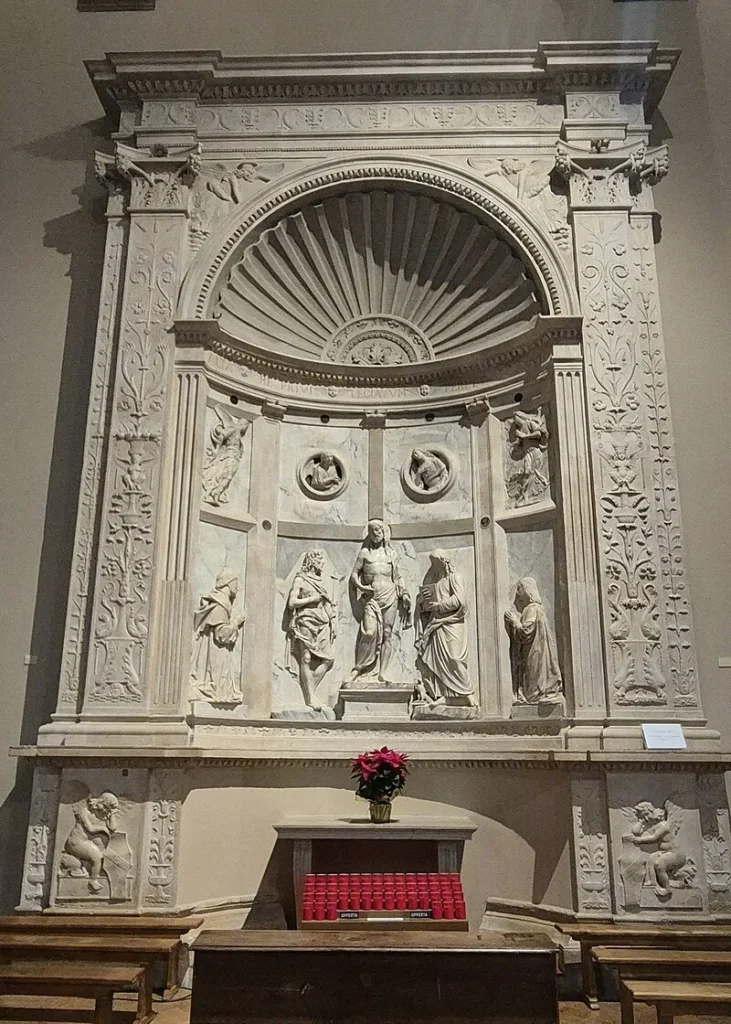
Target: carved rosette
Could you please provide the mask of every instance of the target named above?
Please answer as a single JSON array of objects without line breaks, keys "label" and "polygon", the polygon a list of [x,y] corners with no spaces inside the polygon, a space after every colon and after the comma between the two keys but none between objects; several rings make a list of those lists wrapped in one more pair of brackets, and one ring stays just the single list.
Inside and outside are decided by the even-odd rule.
[{"label": "carved rosette", "polygon": [[324,352],[324,358],[336,363],[371,366],[397,365],[430,361],[434,358],[432,348],[424,334],[413,325],[396,316],[368,315],[353,319],[335,332]]}]

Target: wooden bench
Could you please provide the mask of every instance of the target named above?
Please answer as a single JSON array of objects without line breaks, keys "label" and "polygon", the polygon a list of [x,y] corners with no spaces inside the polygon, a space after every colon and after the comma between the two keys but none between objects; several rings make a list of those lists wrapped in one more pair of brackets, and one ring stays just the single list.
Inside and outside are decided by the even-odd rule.
[{"label": "wooden bench", "polygon": [[731,950],[690,950],[637,947],[594,947],[592,953],[594,959],[603,966],[616,969],[622,979],[642,979],[646,980],[668,978],[672,980],[702,980],[731,981]]},{"label": "wooden bench", "polygon": [[731,925],[690,925],[668,926],[651,924],[631,923],[624,925],[608,923],[570,923],[555,925],[561,933],[570,936],[579,942],[581,951],[582,994],[585,1001],[593,1010],[598,1008],[595,964],[592,955],[592,949],[597,946],[680,948],[692,950],[716,949],[723,950],[731,947]]},{"label": "wooden bench", "polygon": [[202,916],[143,915],[137,916],[117,915],[26,914],[22,915],[0,916],[0,942],[6,935],[47,934],[112,936],[159,937],[178,941],[174,953],[168,957],[166,989],[172,992],[181,982],[187,966],[188,947],[179,940],[183,935],[202,926],[204,921]]},{"label": "wooden bench", "polygon": [[[138,1002],[136,1024],[148,1024],[155,1016],[152,1010],[149,967],[135,964],[89,963],[56,960],[37,962],[19,962],[11,964],[0,964],[0,995],[31,995],[80,997],[95,1000],[94,1024],[112,1024],[113,1000],[115,992],[123,988],[138,988]],[[68,1010],[69,1015],[73,1019],[73,1011]]]},{"label": "wooden bench", "polygon": [[621,1020],[622,1024],[634,1024],[634,1002],[641,1002],[656,1006],[658,1024],[672,1024],[676,1015],[705,1013],[724,1016],[731,1014],[731,984],[715,982],[698,982],[655,980],[629,980],[621,982],[620,989]]}]

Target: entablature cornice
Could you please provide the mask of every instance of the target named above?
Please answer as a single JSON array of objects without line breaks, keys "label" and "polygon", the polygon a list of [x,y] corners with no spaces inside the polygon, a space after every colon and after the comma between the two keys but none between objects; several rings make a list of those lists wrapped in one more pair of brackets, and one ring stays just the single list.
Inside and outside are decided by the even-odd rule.
[{"label": "entablature cornice", "polygon": [[[677,51],[660,48],[656,42],[611,41],[603,42],[546,42],[533,50],[402,53],[373,53],[260,57],[225,57],[218,51],[155,51],[143,53],[111,52],[103,59],[85,62],[96,91],[109,115],[117,120],[124,109],[155,99],[193,100],[198,105],[227,104],[238,101],[276,101],[285,103],[401,99],[431,100],[436,99],[562,97],[567,91],[584,89],[641,94],[651,110],[660,98],[679,56]],[[179,113],[184,122],[189,116],[182,107]]]}]

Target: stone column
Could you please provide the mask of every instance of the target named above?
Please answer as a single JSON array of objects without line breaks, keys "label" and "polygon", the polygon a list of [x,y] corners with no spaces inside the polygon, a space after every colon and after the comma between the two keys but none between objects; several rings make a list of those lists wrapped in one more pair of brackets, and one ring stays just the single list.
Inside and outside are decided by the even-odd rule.
[{"label": "stone column", "polygon": [[[190,185],[197,172],[198,152],[155,158],[120,145],[115,158],[108,158],[107,175],[130,184],[128,248],[120,317],[119,336],[101,512],[101,526],[90,625],[90,642],[80,732],[87,734],[123,733],[151,743],[177,742],[186,730],[180,714],[171,722],[164,722],[170,703],[155,703],[154,668],[149,642],[154,600],[154,573],[160,557],[160,510],[163,492],[163,447],[170,442],[165,438],[174,348],[171,328],[187,240],[187,211]],[[141,728],[137,723],[159,716],[155,730]]]},{"label": "stone column", "polygon": [[[607,708],[605,673],[602,651],[601,615],[594,517],[588,449],[584,367],[580,343],[554,344],[552,353],[554,414],[556,422],[559,500],[563,541],[563,581],[565,586],[571,643],[565,647],[571,659],[571,678],[573,690],[573,719],[595,722],[594,736],[597,741]],[[580,728],[575,739],[585,745],[592,737]]]},{"label": "stone column", "polygon": [[265,402],[262,407],[262,415],[252,423],[251,512],[256,524],[249,534],[247,549],[246,580],[246,600],[247,618],[243,628],[244,670],[243,676],[244,702],[250,718],[269,718],[271,714],[271,653],[273,649],[274,609],[279,489],[280,425],[286,411],[284,406],[274,402]]},{"label": "stone column", "polygon": [[[566,136],[575,141],[558,145],[556,171],[569,185],[579,292],[582,302],[594,498],[597,510],[601,591],[610,716],[628,721],[675,718],[691,723],[702,715],[693,655],[692,629],[683,579],[683,558],[659,319],[656,277],[647,270],[652,264],[647,218],[632,228],[631,210],[652,208],[650,188],[667,173],[667,150],[648,150],[645,142],[612,142],[614,136],[591,138],[592,126],[578,128],[567,118]],[[616,740],[625,745],[631,735],[621,728]]]}]

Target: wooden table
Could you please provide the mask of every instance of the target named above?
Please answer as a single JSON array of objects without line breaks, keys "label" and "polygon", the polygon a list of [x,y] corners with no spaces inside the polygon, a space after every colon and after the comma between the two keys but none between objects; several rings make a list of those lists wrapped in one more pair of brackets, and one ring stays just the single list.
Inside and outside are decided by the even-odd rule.
[{"label": "wooden table", "polygon": [[294,1020],[316,1024],[321,1022],[408,1021],[417,1024],[451,1018],[467,1024],[509,1017],[518,1024],[551,1024],[557,1020],[556,952],[554,948],[496,949],[476,936],[462,933],[358,932],[245,931],[203,931],[192,945],[195,952],[191,1024],[240,1024],[261,1019],[276,1024]]},{"label": "wooden table", "polygon": [[620,987],[621,1024],[634,1024],[634,1002],[641,1002],[656,1006],[658,1024],[672,1024],[676,1015],[696,1015],[702,1012],[712,1015],[725,1016],[731,1015],[731,984],[700,982],[666,981],[662,980],[650,981],[633,980],[622,983]]},{"label": "wooden table", "polygon": [[[139,965],[85,963],[57,960],[6,964],[0,964],[0,995],[19,995],[66,996],[95,999],[94,1024],[112,1024],[113,1014],[113,998],[116,991],[131,987],[138,988],[138,1006],[135,1024],[148,1024],[156,1015],[152,1012],[149,967]],[[71,1020],[74,1016],[74,1010],[65,1010]]]}]

